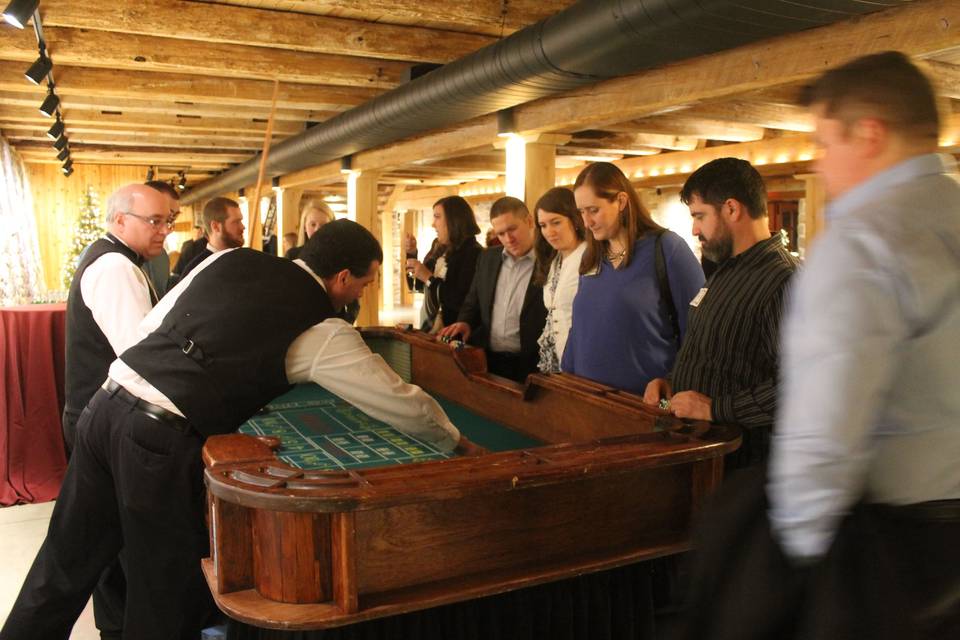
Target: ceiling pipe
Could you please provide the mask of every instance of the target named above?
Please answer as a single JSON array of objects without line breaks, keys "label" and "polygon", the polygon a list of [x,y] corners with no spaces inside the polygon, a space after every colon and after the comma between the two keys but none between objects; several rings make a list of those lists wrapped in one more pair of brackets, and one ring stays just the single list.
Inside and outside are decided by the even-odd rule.
[{"label": "ceiling pipe", "polygon": [[[309,129],[272,147],[266,168],[267,177],[281,175],[548,96],[567,92],[588,84],[696,56],[738,47],[758,40],[820,26],[903,4],[908,0],[666,0],[582,0],[567,9]],[[259,166],[259,155],[187,191],[181,198],[182,205],[218,195],[254,183]]]}]

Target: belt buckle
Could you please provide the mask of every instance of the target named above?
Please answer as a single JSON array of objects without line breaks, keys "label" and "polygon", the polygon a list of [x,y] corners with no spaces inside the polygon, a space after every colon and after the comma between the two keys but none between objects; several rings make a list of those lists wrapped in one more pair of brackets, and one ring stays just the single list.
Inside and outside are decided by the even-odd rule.
[{"label": "belt buckle", "polygon": [[185,355],[189,355],[193,349],[195,345],[194,341],[190,339],[187,339],[187,343],[182,347],[182,351]]}]

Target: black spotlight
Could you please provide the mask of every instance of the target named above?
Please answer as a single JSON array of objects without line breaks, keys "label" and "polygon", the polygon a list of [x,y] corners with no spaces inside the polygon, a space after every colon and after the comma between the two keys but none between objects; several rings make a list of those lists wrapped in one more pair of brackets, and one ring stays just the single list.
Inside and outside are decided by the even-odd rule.
[{"label": "black spotlight", "polygon": [[64,125],[62,121],[58,115],[57,120],[50,128],[47,133],[47,136],[51,139],[56,140],[64,134]]},{"label": "black spotlight", "polygon": [[67,146],[68,142],[68,138],[66,136],[62,136],[54,141],[53,145],[58,151],[63,150]]},{"label": "black spotlight", "polygon": [[40,57],[31,65],[25,73],[25,77],[35,85],[40,85],[46,78],[52,67],[52,62],[45,54],[41,53]]},{"label": "black spotlight", "polygon": [[10,24],[18,28],[22,29],[36,10],[40,0],[12,0],[8,5],[3,14],[3,19]]},{"label": "black spotlight", "polygon": [[64,147],[57,155],[57,157],[60,161],[64,161],[65,160],[69,157],[70,151],[68,147]]},{"label": "black spotlight", "polygon": [[146,180],[144,181],[148,182],[153,181],[155,175],[153,167],[149,167],[147,172],[146,175]]},{"label": "black spotlight", "polygon": [[40,107],[40,113],[47,117],[51,117],[55,114],[59,104],[59,97],[51,90],[46,97]]},{"label": "black spotlight", "polygon": [[52,61],[42,51],[40,55],[24,74],[26,78],[34,84],[39,85],[45,81],[47,76],[52,68]]},{"label": "black spotlight", "polygon": [[62,169],[62,173],[67,177],[69,177],[74,171],[72,167],[73,166],[64,166]]},{"label": "black spotlight", "polygon": [[69,158],[63,163],[62,170],[65,171],[68,169],[72,168],[73,164],[73,160]]},{"label": "black spotlight", "polygon": [[185,174],[181,172],[179,181],[177,184],[177,189],[181,191],[185,190],[187,182]]}]

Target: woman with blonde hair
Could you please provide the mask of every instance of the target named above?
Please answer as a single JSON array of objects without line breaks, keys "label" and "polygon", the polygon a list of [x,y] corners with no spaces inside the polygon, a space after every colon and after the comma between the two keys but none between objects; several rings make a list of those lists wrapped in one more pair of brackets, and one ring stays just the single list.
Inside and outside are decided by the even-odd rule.
[{"label": "woman with blonde hair", "polygon": [[297,246],[285,252],[285,257],[289,259],[296,259],[306,242],[316,231],[329,222],[335,220],[335,216],[327,204],[320,200],[311,199],[302,208],[298,231]]},{"label": "woman with blonde hair", "polygon": [[562,370],[643,395],[647,382],[657,377],[664,377],[670,372],[686,327],[688,308],[705,282],[702,269],[687,243],[676,234],[659,226],[642,204],[638,194],[622,171],[612,163],[594,163],[586,167],[575,180],[574,193],[577,207],[584,221],[587,245],[580,268],[581,277],[578,292],[573,304],[572,326],[561,363]]}]

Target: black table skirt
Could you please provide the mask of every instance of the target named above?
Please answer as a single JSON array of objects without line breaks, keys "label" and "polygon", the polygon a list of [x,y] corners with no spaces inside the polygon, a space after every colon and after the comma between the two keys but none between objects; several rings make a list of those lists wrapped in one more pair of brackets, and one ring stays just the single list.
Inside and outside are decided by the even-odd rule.
[{"label": "black table skirt", "polygon": [[488,597],[322,631],[295,632],[261,629],[233,621],[228,626],[227,640],[544,640],[654,640],[655,626],[652,586],[660,565],[656,561],[633,565]]}]

